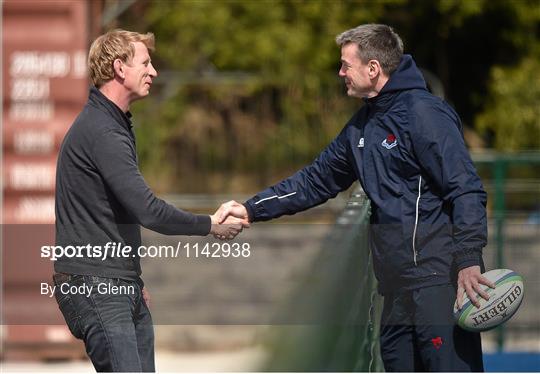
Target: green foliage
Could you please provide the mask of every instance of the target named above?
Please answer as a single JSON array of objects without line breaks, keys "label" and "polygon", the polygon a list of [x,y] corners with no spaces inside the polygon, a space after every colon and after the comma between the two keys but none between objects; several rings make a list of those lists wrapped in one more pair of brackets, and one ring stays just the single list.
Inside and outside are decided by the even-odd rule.
[{"label": "green foliage", "polygon": [[477,127],[484,132],[491,132],[494,137],[494,145],[496,149],[504,151],[521,150],[540,150],[540,66],[539,57],[531,57],[524,59],[517,67],[502,67],[498,66],[493,68],[488,100],[484,110],[477,118]]},{"label": "green foliage", "polygon": [[540,150],[540,45],[539,41],[540,27],[540,1],[534,0],[509,1],[506,9],[508,17],[512,19],[515,27],[503,33],[503,40],[515,47],[516,52],[506,56],[507,64],[498,64],[493,66],[490,71],[487,95],[482,98],[483,107],[475,119],[476,128],[492,139],[490,143],[495,149],[505,151],[528,150]]},{"label": "green foliage", "polygon": [[[501,147],[499,139],[522,136],[522,131],[530,132],[528,139],[508,141],[505,146],[514,149],[535,147],[532,134],[537,134],[538,84],[525,84],[539,79],[533,52],[538,49],[540,13],[538,0],[389,0],[385,1],[291,0],[191,0],[160,0],[135,3],[113,26],[156,33],[157,48],[153,59],[162,76],[157,80],[151,96],[134,107],[140,158],[145,175],[161,188],[193,192],[251,192],[293,172],[313,159],[339,131],[361,103],[345,96],[341,81],[338,77],[339,50],[334,41],[336,34],[362,23],[379,22],[392,25],[404,40],[406,52],[413,54],[419,66],[427,69],[439,77],[445,88],[448,101],[454,105],[466,124],[477,124],[482,131],[495,133],[495,146]],[[510,106],[517,108],[510,114],[505,113]]]}]

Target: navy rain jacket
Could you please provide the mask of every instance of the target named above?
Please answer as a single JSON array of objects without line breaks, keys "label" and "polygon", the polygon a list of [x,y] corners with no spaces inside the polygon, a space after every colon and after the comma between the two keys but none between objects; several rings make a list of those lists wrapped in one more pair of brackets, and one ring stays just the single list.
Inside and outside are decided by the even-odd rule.
[{"label": "navy rain jacket", "polygon": [[349,121],[341,132],[311,164],[290,177],[263,191],[244,203],[252,221],[265,221],[286,214],[293,214],[323,203],[349,187],[357,179],[371,201],[370,244],[374,260],[374,270],[379,282],[379,290],[384,294],[397,289],[411,289],[454,282],[458,271],[469,266],[482,264],[482,249],[486,244],[487,231],[486,214],[486,195],[465,145],[462,133],[462,125],[456,112],[445,102],[427,91],[425,81],[410,55],[404,55],[399,65],[379,94],[373,98],[365,99],[365,104]]}]

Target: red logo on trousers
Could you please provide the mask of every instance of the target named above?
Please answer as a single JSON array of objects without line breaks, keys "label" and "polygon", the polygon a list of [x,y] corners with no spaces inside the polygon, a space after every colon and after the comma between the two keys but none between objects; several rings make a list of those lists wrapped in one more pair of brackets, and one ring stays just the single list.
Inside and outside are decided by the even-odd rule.
[{"label": "red logo on trousers", "polygon": [[431,339],[433,346],[438,350],[439,350],[443,343],[443,342],[441,337],[438,337]]}]

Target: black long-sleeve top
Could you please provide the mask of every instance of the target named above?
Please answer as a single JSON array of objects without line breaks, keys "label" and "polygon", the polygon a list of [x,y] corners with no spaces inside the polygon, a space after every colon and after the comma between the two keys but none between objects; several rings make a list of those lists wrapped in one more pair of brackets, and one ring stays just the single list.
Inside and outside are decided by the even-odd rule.
[{"label": "black long-sleeve top", "polygon": [[[114,277],[135,280],[141,275],[140,259],[136,250],[141,244],[140,226],[168,235],[208,235],[211,225],[209,215],[195,215],[176,208],[155,196],[146,183],[139,170],[136,152],[136,144],[129,112],[125,113],[96,88],[91,87],[88,102],[67,133],[62,144],[57,164],[55,209],[56,215],[56,245],[64,248],[68,246],[93,246],[104,248],[108,242],[132,247],[131,255],[127,257],[115,256],[99,257],[89,257],[86,249],[82,251],[82,257],[60,257],[55,263],[55,271],[64,273]],[[93,251],[94,256],[100,253]]]}]

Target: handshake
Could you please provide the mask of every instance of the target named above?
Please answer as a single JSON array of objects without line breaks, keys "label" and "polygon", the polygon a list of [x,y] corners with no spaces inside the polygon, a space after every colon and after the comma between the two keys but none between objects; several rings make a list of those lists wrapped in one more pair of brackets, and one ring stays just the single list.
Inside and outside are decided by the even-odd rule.
[{"label": "handshake", "polygon": [[235,201],[230,201],[221,205],[217,211],[212,215],[210,215],[211,221],[211,229],[210,233],[213,234],[216,239],[225,240],[229,240],[234,238],[245,228],[249,228],[250,226],[248,214],[246,208],[241,204]]}]

